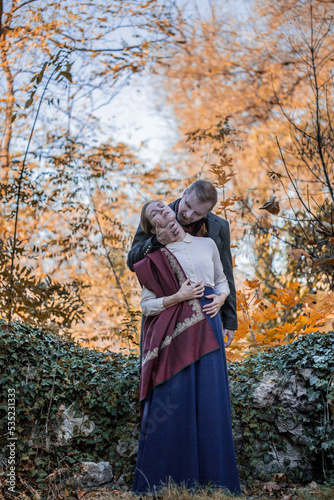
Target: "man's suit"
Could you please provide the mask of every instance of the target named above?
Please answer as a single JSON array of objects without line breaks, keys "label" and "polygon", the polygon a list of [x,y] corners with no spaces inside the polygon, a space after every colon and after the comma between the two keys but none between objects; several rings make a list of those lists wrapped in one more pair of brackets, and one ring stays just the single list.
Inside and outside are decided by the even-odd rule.
[{"label": "man's suit", "polygon": [[[230,287],[230,293],[226,299],[220,311],[221,316],[224,329],[237,330],[236,295],[233,272],[232,258],[230,248],[230,236],[229,225],[227,221],[217,216],[210,212],[206,218],[208,237],[214,240],[217,245],[224,271]],[[133,241],[132,247],[128,255],[127,263],[131,271],[133,271],[133,265],[144,258],[149,253],[162,246],[161,244],[157,243],[156,237],[151,237],[146,234],[139,225]],[[179,200],[177,200],[168,205],[175,211]]]}]

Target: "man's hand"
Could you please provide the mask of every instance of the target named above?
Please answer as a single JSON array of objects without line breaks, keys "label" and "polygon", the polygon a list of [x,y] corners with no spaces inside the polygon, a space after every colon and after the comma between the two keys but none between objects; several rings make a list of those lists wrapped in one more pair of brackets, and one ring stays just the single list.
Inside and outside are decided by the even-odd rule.
[{"label": "man's hand", "polygon": [[213,299],[211,303],[210,304],[206,304],[203,308],[203,312],[204,312],[210,316],[210,318],[211,318],[215,317],[224,303],[226,298],[226,294],[223,293],[219,295],[213,294],[205,297],[208,299]]},{"label": "man's hand", "polygon": [[170,222],[165,228],[161,228],[159,222],[160,221],[157,221],[156,228],[156,236],[158,240],[162,245],[166,245],[175,241],[176,241],[180,234],[180,229],[178,224],[176,220]]},{"label": "man's hand", "polygon": [[225,348],[229,346],[232,342],[234,338],[234,334],[235,334],[234,330],[224,329],[224,339],[227,335],[228,339],[224,344]]}]

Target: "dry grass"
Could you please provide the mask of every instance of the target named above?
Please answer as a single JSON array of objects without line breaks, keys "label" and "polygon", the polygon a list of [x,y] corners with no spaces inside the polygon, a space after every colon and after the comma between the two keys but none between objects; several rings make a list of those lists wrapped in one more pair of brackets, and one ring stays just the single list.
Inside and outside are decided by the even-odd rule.
[{"label": "dry grass", "polygon": [[234,498],[238,498],[238,500],[247,500],[244,495],[237,497],[228,493],[224,494],[221,490],[213,489],[209,487],[200,487],[195,490],[197,491],[190,491],[185,487],[172,484],[165,487],[158,492],[156,496],[152,494],[145,495],[145,497],[140,497],[134,494],[117,491],[96,493],[98,492],[91,493],[84,497],[85,499],[108,500],[114,499],[125,500],[135,500],[140,498],[144,498],[145,500],[154,500],[152,499],[161,500],[200,500],[206,499],[215,500],[233,500]]},{"label": "dry grass", "polygon": [[294,498],[296,498],[299,500],[333,500],[334,498],[334,487],[326,488],[325,487],[313,489],[308,487],[305,488],[299,489],[298,490],[298,496]]},{"label": "dry grass", "polygon": [[261,486],[238,497],[215,490],[208,487],[199,488],[196,492],[192,492],[183,487],[172,485],[164,488],[155,496],[150,494],[144,497],[140,497],[130,493],[115,490],[111,491],[88,492],[81,497],[82,500],[113,500],[137,500],[141,498],[145,500],[203,500],[207,499],[214,500],[230,500],[234,498],[241,500],[273,500],[277,499],[284,500],[334,500],[334,487],[322,487],[311,483],[311,485],[304,487],[297,487],[283,488],[279,491],[268,492],[263,490]]}]

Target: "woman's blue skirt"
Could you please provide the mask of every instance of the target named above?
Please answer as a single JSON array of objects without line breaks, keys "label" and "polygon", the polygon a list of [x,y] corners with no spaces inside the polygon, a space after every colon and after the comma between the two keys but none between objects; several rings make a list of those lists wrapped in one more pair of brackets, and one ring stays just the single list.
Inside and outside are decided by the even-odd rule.
[{"label": "woman's blue skirt", "polygon": [[[241,493],[236,463],[233,441],[227,370],[221,319],[219,313],[212,319],[207,317],[221,348],[206,355],[151,391],[145,403],[139,441],[139,448],[132,492],[143,494],[157,490],[170,480],[177,484],[183,484],[190,488],[200,485],[209,485],[227,489],[233,493]],[[206,287],[204,296],[200,299],[202,307],[211,300],[204,297],[215,292],[210,288]]]}]

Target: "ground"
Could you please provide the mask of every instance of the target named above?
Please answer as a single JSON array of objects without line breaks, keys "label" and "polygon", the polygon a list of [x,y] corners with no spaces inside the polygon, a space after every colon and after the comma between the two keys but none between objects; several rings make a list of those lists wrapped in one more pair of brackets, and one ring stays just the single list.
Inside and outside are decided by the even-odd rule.
[{"label": "ground", "polygon": [[[241,500],[273,500],[277,499],[284,500],[334,500],[334,486],[321,486],[314,482],[306,486],[289,485],[283,481],[279,482],[273,481],[256,485],[250,489],[244,491],[242,496],[237,498]],[[161,491],[157,497],[150,495],[144,498],[150,500],[156,499],[161,500],[165,499],[170,500],[202,500],[206,499],[217,500],[230,500],[235,497],[214,492],[207,489],[194,494],[184,489],[172,487]],[[129,493],[113,490],[111,491],[103,490],[92,492],[77,492],[79,500],[93,499],[96,500],[107,500],[111,499],[126,500],[133,500],[137,497]]]}]

